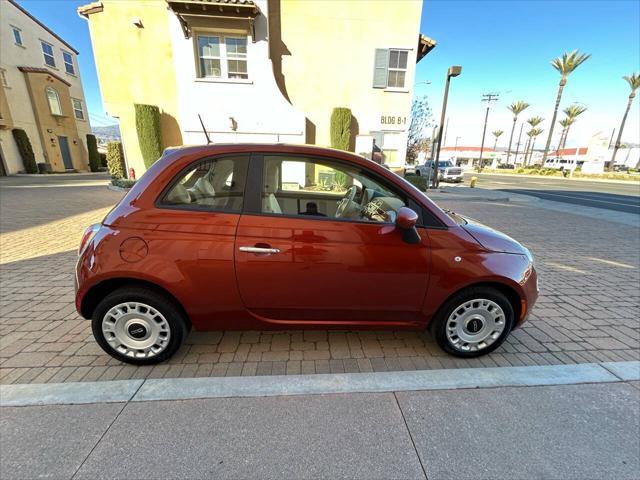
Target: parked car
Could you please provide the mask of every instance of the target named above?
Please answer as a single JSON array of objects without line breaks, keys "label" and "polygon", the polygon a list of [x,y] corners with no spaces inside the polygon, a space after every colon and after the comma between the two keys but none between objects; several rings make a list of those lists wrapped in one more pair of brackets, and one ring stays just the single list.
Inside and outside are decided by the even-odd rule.
[{"label": "parked car", "polygon": [[555,157],[546,160],[544,164],[544,168],[548,168],[560,170],[574,170],[578,167],[583,166],[581,165],[585,162],[582,160],[579,161],[575,159],[566,159],[559,157]]},{"label": "parked car", "polygon": [[404,175],[415,175],[416,173],[416,165],[414,164],[405,164],[404,171]]},{"label": "parked car", "polygon": [[[445,160],[438,163],[439,179],[440,181],[449,182],[463,182],[463,172],[461,167],[457,167],[449,160]],[[434,171],[435,167],[435,162],[428,159],[425,163],[416,167],[416,175],[423,176],[430,176],[429,170]]]},{"label": "parked car", "polygon": [[510,237],[455,213],[443,211],[407,181],[376,163],[346,152],[307,146],[239,144],[186,147],[168,150],[140,179],[100,224],[90,226],[82,237],[76,269],[76,310],[91,322],[95,339],[105,352],[122,361],[135,364],[162,362],[177,351],[190,330],[247,329],[352,328],[431,329],[443,350],[460,357],[475,357],[492,351],[502,343],[512,329],[523,324],[538,296],[537,277],[531,252]]}]

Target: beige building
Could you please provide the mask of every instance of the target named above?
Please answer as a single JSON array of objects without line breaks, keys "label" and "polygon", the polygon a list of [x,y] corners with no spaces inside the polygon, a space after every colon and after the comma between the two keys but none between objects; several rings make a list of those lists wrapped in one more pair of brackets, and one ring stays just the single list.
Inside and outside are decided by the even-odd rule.
[{"label": "beige building", "polygon": [[203,126],[212,142],[273,142],[330,145],[330,118],[333,108],[346,107],[352,110],[352,149],[370,154],[374,143],[384,151],[384,160],[390,167],[402,167],[404,163],[416,64],[435,46],[435,42],[419,33],[422,1],[372,2],[349,0],[330,2],[322,0],[161,0],[131,1],[106,0],[79,7],[78,12],[88,20],[105,111],[118,118],[128,164],[139,175],[144,169],[135,126],[134,104],[150,104],[160,107],[163,146],[206,143]]},{"label": "beige building", "polygon": [[78,52],[70,45],[12,0],[2,0],[0,5],[0,150],[2,175],[18,173],[25,169],[12,133],[12,129],[21,129],[26,132],[34,151],[36,162],[49,164],[52,171],[59,172],[72,171],[86,171],[88,167],[88,156],[86,146],[86,136],[91,130],[77,60]]}]

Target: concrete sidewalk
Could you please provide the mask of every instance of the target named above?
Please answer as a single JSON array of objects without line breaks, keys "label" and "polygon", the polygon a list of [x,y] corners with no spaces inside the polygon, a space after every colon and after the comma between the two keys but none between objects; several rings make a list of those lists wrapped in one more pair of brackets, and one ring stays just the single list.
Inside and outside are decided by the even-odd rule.
[{"label": "concrete sidewalk", "polygon": [[[153,381],[122,382],[133,389],[115,388],[116,381],[81,384],[74,395],[88,398],[89,390],[102,387],[102,402],[76,404],[2,407],[0,411],[0,477],[4,479],[49,478],[137,478],[305,478],[422,479],[601,478],[636,479],[640,467],[640,363],[634,362],[585,365],[444,371],[449,377],[447,385],[436,372],[424,372],[422,377],[409,377],[409,373],[336,375],[258,379],[229,379],[192,379],[201,383],[199,390],[187,379],[157,380],[165,384],[146,386]],[[56,385],[24,386],[25,390],[41,388],[40,401],[60,404],[60,399],[45,396],[42,389],[56,391]],[[4,398],[16,386],[4,386],[0,392]],[[272,395],[290,390],[295,395]],[[103,386],[112,386],[111,398]],[[510,383],[531,386],[498,386]],[[73,384],[63,384],[68,393]]]}]

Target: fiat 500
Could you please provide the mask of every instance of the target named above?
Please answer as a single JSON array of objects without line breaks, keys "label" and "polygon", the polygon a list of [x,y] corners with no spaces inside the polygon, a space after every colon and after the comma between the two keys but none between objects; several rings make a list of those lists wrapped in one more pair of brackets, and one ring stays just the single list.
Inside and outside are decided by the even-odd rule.
[{"label": "fiat 500", "polygon": [[530,251],[504,234],[456,214],[443,211],[407,181],[373,161],[345,152],[309,146],[237,144],[171,148],[151,167],[100,224],[90,226],[82,237],[76,271],[76,308],[91,323],[96,341],[107,353],[124,362],[147,365],[165,360],[177,351],[190,330],[246,330],[318,328],[431,329],[441,349],[459,357],[475,357],[496,349],[514,328],[524,322],[538,295],[537,278]]}]

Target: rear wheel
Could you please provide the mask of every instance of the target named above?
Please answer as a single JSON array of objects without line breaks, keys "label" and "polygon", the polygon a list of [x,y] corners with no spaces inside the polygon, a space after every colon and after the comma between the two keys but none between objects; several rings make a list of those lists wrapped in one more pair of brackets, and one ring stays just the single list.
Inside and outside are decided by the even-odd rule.
[{"label": "rear wheel", "polygon": [[94,337],[103,350],[114,358],[127,363],[142,365],[159,363],[171,357],[180,347],[188,333],[187,322],[179,308],[171,301],[154,290],[140,287],[118,289],[106,296],[97,306],[92,317],[92,329]]},{"label": "rear wheel", "polygon": [[459,357],[477,357],[488,353],[499,347],[509,334],[514,324],[514,309],[506,296],[496,289],[489,287],[472,287],[456,294],[441,308],[434,320],[433,331],[436,341],[444,351]]}]

